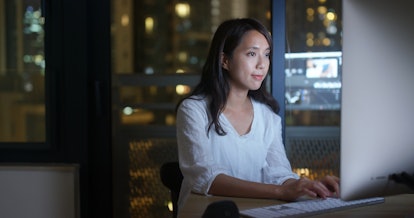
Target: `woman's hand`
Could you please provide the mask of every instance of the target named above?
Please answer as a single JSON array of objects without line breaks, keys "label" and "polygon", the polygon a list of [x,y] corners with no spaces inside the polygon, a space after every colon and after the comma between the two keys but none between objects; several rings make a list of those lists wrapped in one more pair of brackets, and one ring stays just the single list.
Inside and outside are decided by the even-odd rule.
[{"label": "woman's hand", "polygon": [[320,180],[321,183],[325,185],[325,187],[326,187],[331,191],[332,195],[328,196],[329,197],[336,196],[334,197],[339,197],[340,191],[340,187],[339,182],[340,184],[340,179],[338,177],[334,176],[325,176],[324,178]]},{"label": "woman's hand", "polygon": [[322,198],[332,197],[339,194],[339,178],[332,176],[327,176],[319,181],[313,180],[306,178],[301,178],[297,180],[293,179],[288,180],[281,186],[280,199],[290,201],[294,201],[301,197],[305,196],[313,198],[319,197]]}]

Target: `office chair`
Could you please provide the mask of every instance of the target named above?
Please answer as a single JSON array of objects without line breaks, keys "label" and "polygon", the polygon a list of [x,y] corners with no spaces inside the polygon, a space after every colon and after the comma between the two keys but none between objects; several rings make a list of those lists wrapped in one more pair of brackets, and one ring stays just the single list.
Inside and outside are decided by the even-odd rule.
[{"label": "office chair", "polygon": [[177,162],[165,162],[160,168],[160,178],[164,186],[166,186],[170,191],[171,199],[173,206],[173,218],[176,218],[177,216],[178,199],[182,181],[183,180],[183,176],[179,167],[179,163]]}]

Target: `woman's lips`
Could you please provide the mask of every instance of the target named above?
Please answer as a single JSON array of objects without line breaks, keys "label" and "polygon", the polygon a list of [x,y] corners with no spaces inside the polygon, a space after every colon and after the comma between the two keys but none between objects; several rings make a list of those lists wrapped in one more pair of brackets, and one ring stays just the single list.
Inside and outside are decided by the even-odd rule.
[{"label": "woman's lips", "polygon": [[256,80],[262,80],[264,76],[265,75],[252,75],[252,77]]}]

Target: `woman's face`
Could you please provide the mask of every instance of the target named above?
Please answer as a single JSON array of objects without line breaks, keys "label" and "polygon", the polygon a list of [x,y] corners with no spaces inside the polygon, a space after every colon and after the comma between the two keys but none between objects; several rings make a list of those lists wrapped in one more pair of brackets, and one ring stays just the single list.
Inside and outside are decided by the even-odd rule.
[{"label": "woman's face", "polygon": [[223,68],[227,70],[229,74],[230,84],[231,89],[234,91],[238,90],[243,91],[255,90],[259,89],[268,72],[270,64],[270,46],[264,36],[259,32],[255,30],[252,30],[245,33],[239,45],[235,49],[231,58],[223,55],[222,60]]}]

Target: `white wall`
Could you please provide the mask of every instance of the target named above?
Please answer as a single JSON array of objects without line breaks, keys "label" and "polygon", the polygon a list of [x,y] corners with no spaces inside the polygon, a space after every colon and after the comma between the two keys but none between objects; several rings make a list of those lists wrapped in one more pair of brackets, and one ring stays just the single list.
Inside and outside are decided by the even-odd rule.
[{"label": "white wall", "polygon": [[5,166],[0,166],[0,217],[9,218],[75,218],[79,217],[79,202],[78,171],[76,166],[72,165],[54,165],[38,166],[9,165]]}]

